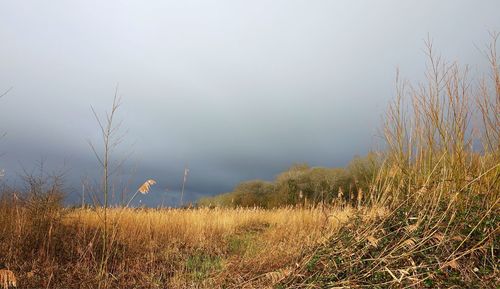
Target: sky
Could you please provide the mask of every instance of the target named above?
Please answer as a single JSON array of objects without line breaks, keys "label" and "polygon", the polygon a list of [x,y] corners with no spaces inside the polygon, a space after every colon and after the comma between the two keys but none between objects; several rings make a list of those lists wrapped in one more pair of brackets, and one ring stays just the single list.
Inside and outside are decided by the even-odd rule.
[{"label": "sky", "polygon": [[116,186],[126,186],[131,192],[149,177],[158,182],[149,194],[136,199],[150,206],[178,204],[185,166],[190,167],[185,192],[187,200],[229,191],[239,182],[256,178],[270,180],[294,163],[307,163],[312,166],[340,167],[346,165],[353,156],[365,154],[379,145],[382,117],[395,92],[394,85],[397,68],[404,78],[414,81],[422,79],[425,68],[424,40],[431,37],[438,52],[449,60],[473,65],[473,71],[480,71],[485,61],[480,49],[489,43],[489,31],[500,31],[500,1],[425,0],[421,1],[384,0],[380,1],[304,1],[282,0],[225,1],[195,0],[171,1],[104,1],[90,0],[17,1],[1,0],[0,8],[0,93],[10,90],[0,101],[0,134],[7,133],[0,141],[0,169],[6,170],[3,180],[14,186],[23,186],[19,177],[24,171],[33,172],[39,160],[44,160],[44,171],[64,171],[68,195],[66,203],[80,203],[83,177],[93,184],[99,183],[101,170],[88,142],[102,152],[98,125],[92,113],[91,105],[100,116],[109,111],[116,87],[122,102],[115,117],[121,124],[122,140],[110,155],[114,163],[125,161],[113,180]]}]

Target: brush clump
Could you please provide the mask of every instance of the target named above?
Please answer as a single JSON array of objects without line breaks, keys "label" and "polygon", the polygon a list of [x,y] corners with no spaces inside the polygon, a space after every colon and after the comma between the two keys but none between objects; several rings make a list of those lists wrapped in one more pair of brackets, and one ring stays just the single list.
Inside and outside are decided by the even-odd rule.
[{"label": "brush clump", "polygon": [[384,128],[386,149],[382,154],[384,160],[366,196],[368,202],[388,210],[387,214],[375,221],[364,220],[362,214],[356,213],[350,223],[344,227],[325,244],[303,258],[296,273],[281,282],[281,286],[288,288],[333,287],[424,288],[495,288],[500,282],[498,270],[498,247],[500,187],[500,76],[496,44],[499,34],[493,34],[493,41],[487,52],[492,68],[488,79],[474,81],[469,78],[469,68],[446,62],[436,55],[431,42],[427,42],[428,70],[426,74],[426,82],[415,85],[397,80],[397,98],[389,107]]}]

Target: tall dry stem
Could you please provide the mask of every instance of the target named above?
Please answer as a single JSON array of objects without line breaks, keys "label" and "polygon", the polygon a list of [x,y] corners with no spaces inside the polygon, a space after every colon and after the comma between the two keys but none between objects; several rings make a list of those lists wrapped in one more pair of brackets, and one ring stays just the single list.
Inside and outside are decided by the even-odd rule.
[{"label": "tall dry stem", "polygon": [[120,105],[120,99],[118,95],[118,86],[116,86],[110,113],[106,113],[105,118],[100,118],[93,107],[90,107],[99,126],[102,139],[102,151],[100,154],[94,145],[89,140],[89,144],[97,160],[103,171],[102,174],[103,211],[102,251],[100,265],[100,273],[104,281],[104,287],[106,287],[107,273],[107,265],[109,256],[108,243],[108,207],[110,183],[110,177],[112,174],[112,170],[110,164],[110,158],[112,150],[120,143],[121,139],[117,134],[120,127],[120,123],[115,123],[115,119],[116,113]]}]

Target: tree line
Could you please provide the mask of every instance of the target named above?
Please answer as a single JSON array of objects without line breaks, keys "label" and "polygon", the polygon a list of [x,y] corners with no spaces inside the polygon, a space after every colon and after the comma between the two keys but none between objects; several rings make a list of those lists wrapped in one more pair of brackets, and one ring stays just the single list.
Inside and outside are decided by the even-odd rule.
[{"label": "tree line", "polygon": [[355,204],[362,196],[363,192],[367,192],[381,164],[380,158],[375,153],[371,152],[364,157],[356,157],[344,168],[311,167],[306,164],[297,164],[293,165],[285,171],[276,176],[275,181],[253,180],[240,183],[230,192],[224,193],[210,197],[201,198],[198,202],[198,206],[219,207],[255,207],[271,208],[300,205],[314,205],[320,203],[331,203],[335,200]]}]

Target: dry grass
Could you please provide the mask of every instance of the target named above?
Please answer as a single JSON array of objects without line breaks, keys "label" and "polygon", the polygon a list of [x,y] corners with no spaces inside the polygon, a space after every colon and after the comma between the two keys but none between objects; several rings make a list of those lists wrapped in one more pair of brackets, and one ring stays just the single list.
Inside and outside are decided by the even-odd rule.
[{"label": "dry grass", "polygon": [[[361,212],[351,208],[285,208],[273,210],[256,209],[168,209],[160,210],[108,209],[109,249],[107,288],[209,288],[234,287],[262,288],[279,282],[294,272],[304,255],[332,238],[352,216]],[[20,206],[13,210],[18,213],[8,220],[15,224],[15,229],[6,233],[0,245],[10,253],[3,260],[19,277],[20,287],[65,287],[96,288],[103,280],[98,276],[101,251],[102,212],[98,210],[64,209],[43,228],[34,228],[29,208]],[[362,212],[368,220],[385,213],[380,209],[371,209]],[[44,234],[33,234],[33,231],[44,229]]]},{"label": "dry grass", "polygon": [[4,269],[0,269],[0,284],[4,289],[8,289],[10,287],[17,287],[17,281],[15,275],[12,271]]},{"label": "dry grass", "polygon": [[295,288],[353,287],[374,288],[497,288],[500,283],[500,275],[498,266],[500,226],[500,74],[496,44],[499,34],[492,34],[493,40],[486,53],[491,65],[491,71],[487,78],[474,81],[470,79],[468,66],[462,67],[455,63],[448,63],[436,55],[431,42],[427,42],[428,69],[425,82],[416,84],[398,81],[397,97],[388,110],[384,131],[387,148],[383,153],[385,161],[368,194],[368,203],[388,208],[390,212],[378,222],[366,222],[360,217],[331,238],[330,242],[304,257],[300,271],[282,282],[283,286]]}]

